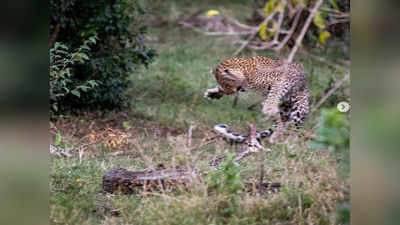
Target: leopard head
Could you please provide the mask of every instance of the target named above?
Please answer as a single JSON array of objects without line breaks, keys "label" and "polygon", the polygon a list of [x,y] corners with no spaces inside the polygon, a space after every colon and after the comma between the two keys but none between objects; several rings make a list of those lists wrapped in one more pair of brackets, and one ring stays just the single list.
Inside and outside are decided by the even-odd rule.
[{"label": "leopard head", "polygon": [[233,66],[229,64],[227,66],[226,62],[223,62],[215,69],[212,72],[216,79],[222,92],[227,95],[231,95],[235,93],[240,90],[243,86],[245,82],[246,78],[243,71],[241,67],[237,66]]}]

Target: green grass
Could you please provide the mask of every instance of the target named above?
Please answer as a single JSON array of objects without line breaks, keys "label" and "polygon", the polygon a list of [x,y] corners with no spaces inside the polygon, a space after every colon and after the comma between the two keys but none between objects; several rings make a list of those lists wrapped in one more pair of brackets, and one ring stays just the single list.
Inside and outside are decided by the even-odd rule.
[{"label": "green grass", "polygon": [[[338,175],[339,161],[326,149],[313,149],[309,147],[308,136],[315,136],[318,123],[319,111],[308,119],[300,134],[291,134],[281,143],[268,146],[273,152],[265,156],[253,155],[241,162],[239,175],[242,181],[257,181],[259,174],[259,164],[264,163],[266,170],[266,180],[272,182],[281,182],[284,186],[281,193],[273,194],[265,198],[243,194],[238,194],[238,200],[234,203],[227,201],[224,194],[207,196],[205,191],[207,184],[203,181],[189,193],[163,193],[152,196],[133,196],[109,195],[102,192],[101,183],[104,172],[117,165],[130,170],[142,170],[153,164],[163,163],[167,167],[178,165],[194,165],[201,170],[210,171],[207,162],[216,155],[234,151],[236,149],[220,139],[207,145],[202,144],[207,137],[213,136],[212,127],[218,123],[227,123],[238,131],[246,131],[248,122],[255,123],[259,129],[270,127],[270,123],[265,121],[259,107],[252,111],[247,110],[247,106],[262,98],[250,93],[242,95],[236,108],[232,108],[233,97],[224,97],[220,100],[213,101],[207,100],[202,97],[204,91],[215,86],[217,82],[209,72],[220,61],[230,57],[237,47],[232,45],[229,38],[221,37],[206,37],[171,24],[161,27],[153,27],[149,31],[152,43],[159,55],[154,63],[147,68],[139,68],[139,72],[132,75],[132,109],[118,113],[107,113],[101,117],[97,114],[58,120],[55,130],[62,134],[64,142],[76,147],[84,143],[89,134],[97,134],[107,131],[107,128],[129,135],[122,144],[112,148],[104,142],[95,142],[86,149],[81,156],[76,151],[71,158],[50,157],[50,224],[57,224],[311,224],[335,224],[343,221],[349,211],[349,207],[342,207],[341,203],[348,201],[347,189],[348,177],[342,178]],[[164,6],[159,9],[167,19],[176,18],[185,10],[193,10],[197,8],[216,9],[241,15],[249,15],[250,8],[240,1],[228,6],[225,1],[207,1],[191,4],[187,1],[175,1],[170,4],[156,1],[153,7]],[[296,59],[303,64],[310,80],[311,99],[314,104],[341,74],[324,65],[298,55]],[[344,100],[348,98],[344,89],[340,91],[323,106],[334,107],[336,100]],[[192,151],[187,148],[187,130],[190,124],[194,125]],[[117,151],[132,152],[130,156],[111,156],[110,153]],[[273,52],[263,51],[258,54],[276,58]],[[235,207],[235,213],[227,213],[225,208]],[[249,56],[250,52],[244,51],[241,56]],[[119,216],[115,216],[115,211],[119,212]]]}]

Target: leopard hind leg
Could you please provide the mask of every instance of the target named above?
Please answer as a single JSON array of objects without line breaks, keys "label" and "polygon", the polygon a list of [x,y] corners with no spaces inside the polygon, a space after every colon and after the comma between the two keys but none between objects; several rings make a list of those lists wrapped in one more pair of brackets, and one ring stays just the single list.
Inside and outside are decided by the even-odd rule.
[{"label": "leopard hind leg", "polygon": [[292,107],[290,110],[288,121],[296,127],[294,128],[300,128],[303,124],[309,113],[309,106],[308,91],[305,89],[297,93],[297,95],[293,97],[293,102]]},{"label": "leopard hind leg", "polygon": [[279,106],[279,112],[280,116],[278,120],[274,123],[274,132],[269,139],[270,143],[275,143],[283,139],[283,133],[289,128],[293,127],[297,129],[300,128],[309,112],[308,103],[308,94],[307,90],[303,90],[297,93],[289,94],[282,99],[282,103]]}]

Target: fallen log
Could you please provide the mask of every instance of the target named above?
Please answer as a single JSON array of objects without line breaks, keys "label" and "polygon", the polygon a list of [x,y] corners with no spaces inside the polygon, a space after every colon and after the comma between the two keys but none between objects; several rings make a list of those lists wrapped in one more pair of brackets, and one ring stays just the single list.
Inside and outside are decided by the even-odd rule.
[{"label": "fallen log", "polygon": [[123,194],[135,194],[141,192],[148,192],[171,189],[171,188],[186,187],[188,183],[192,180],[193,176],[197,176],[196,175],[193,170],[189,170],[180,168],[169,171],[164,169],[160,169],[148,171],[129,171],[123,168],[113,168],[107,171],[103,177],[103,189],[105,192],[112,193],[119,192]]},{"label": "fallen log", "polygon": [[[190,185],[195,177],[198,175],[195,170],[179,168],[171,170],[161,169],[149,171],[129,171],[123,168],[113,168],[107,171],[103,177],[103,190],[108,193],[135,194],[146,192],[150,192],[166,190],[184,190],[189,191]],[[256,191],[263,192],[275,192],[279,191],[281,186],[280,183],[262,183],[260,191],[260,185],[256,183],[245,182],[243,186],[243,191],[249,193],[256,193]]]}]

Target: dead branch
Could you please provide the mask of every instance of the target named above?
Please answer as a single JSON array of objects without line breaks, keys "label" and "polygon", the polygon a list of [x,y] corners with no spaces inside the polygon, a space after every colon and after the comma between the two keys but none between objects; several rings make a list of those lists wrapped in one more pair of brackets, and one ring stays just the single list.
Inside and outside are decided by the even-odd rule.
[{"label": "dead branch", "polygon": [[51,34],[50,41],[50,47],[52,47],[56,41],[58,36],[59,30],[60,32],[61,25],[59,24],[57,24],[54,29],[53,33]]},{"label": "dead branch", "polygon": [[349,68],[345,66],[335,63],[330,61],[325,58],[318,56],[314,55],[310,53],[305,50],[304,50],[299,51],[299,52],[313,59],[326,64],[327,65],[332,67],[338,70],[345,71],[349,70]]},{"label": "dead branch", "polygon": [[280,32],[284,17],[285,13],[284,15],[285,11],[284,8],[286,7],[287,3],[287,1],[285,0],[282,2],[283,6],[283,10],[279,13],[278,20],[278,27],[276,31],[272,42],[274,43],[278,43],[278,40]]},{"label": "dead branch", "polygon": [[295,17],[293,21],[290,29],[287,34],[284,38],[274,49],[276,51],[280,51],[286,44],[289,41],[293,34],[298,24],[303,8],[299,7],[299,9],[298,9]]},{"label": "dead branch", "polygon": [[326,12],[330,13],[329,16],[340,17],[350,17],[350,14],[345,12],[342,12],[338,10],[329,8],[321,7],[320,10]]},{"label": "dead branch", "polygon": [[272,41],[270,42],[264,42],[260,44],[262,45],[258,45],[252,44],[248,45],[248,48],[254,50],[263,50],[268,49],[275,45],[277,43],[273,43]]},{"label": "dead branch", "polygon": [[[55,43],[57,39],[61,26],[61,24],[59,23],[57,23],[52,34],[50,36],[50,40],[49,47],[51,48]],[[63,12],[65,8],[65,4],[64,0],[62,0],[60,1],[61,7],[61,11]]]},{"label": "dead branch", "polygon": [[240,28],[247,30],[259,31],[255,29],[257,29],[257,27],[250,26],[243,24],[239,22],[235,19],[226,15],[225,16],[225,17],[228,21],[237,26]]},{"label": "dead branch", "polygon": [[349,79],[350,75],[349,70],[343,77],[342,79],[335,83],[335,85],[325,94],[311,111],[311,115],[312,114],[329,98],[332,95],[344,84],[347,79]]},{"label": "dead branch", "polygon": [[207,36],[233,36],[248,35],[253,33],[252,31],[250,32],[207,32],[199,31],[202,33]]},{"label": "dead branch", "polygon": [[[191,28],[195,31],[208,36],[236,36],[236,37],[244,35],[248,36],[246,40],[233,40],[234,44],[239,43],[239,46],[233,54],[233,56],[237,56],[245,48],[253,50],[261,50],[270,49],[279,52],[285,47],[291,38],[294,38],[296,30],[299,30],[300,32],[295,39],[295,45],[291,48],[286,60],[288,63],[292,62],[295,55],[301,46],[306,33],[307,33],[315,15],[319,11],[324,11],[328,13],[330,19],[325,23],[328,26],[339,23],[348,23],[350,15],[348,12],[340,12],[342,11],[321,7],[324,0],[316,0],[313,8],[306,8],[310,12],[305,22],[300,28],[299,26],[302,13],[305,8],[299,4],[292,3],[286,0],[280,1],[279,9],[277,8],[266,17],[265,17],[261,23],[256,26],[250,26],[241,23],[235,19],[225,15],[219,19],[223,25],[216,28],[216,31],[211,32],[206,29],[206,31],[197,28],[192,24],[181,21],[180,24]],[[255,39],[262,26],[271,21],[274,21],[274,35],[267,41]],[[287,26],[290,26],[289,31],[282,28]],[[236,96],[234,102],[238,101]],[[205,26],[209,28],[211,26]]]},{"label": "dead branch", "polygon": [[342,19],[340,20],[333,20],[328,22],[327,25],[328,26],[330,26],[336,24],[344,23],[348,23],[351,21],[348,19]]},{"label": "dead branch", "polygon": [[323,2],[323,0],[318,0],[314,7],[310,12],[310,14],[305,23],[301,31],[299,36],[297,38],[296,43],[292,49],[286,61],[290,64],[293,60],[294,56],[298,49],[301,44],[306,32],[307,32],[308,28],[311,23],[314,16],[315,15],[322,4]]},{"label": "dead branch", "polygon": [[268,21],[272,19],[275,14],[275,12],[274,12],[269,15],[269,16],[265,18],[263,22],[259,24],[256,31],[253,31],[253,32],[250,36],[247,41],[242,44],[234,53],[233,56],[237,56],[250,42],[255,36],[261,28],[261,27],[264,23],[268,23]]}]

